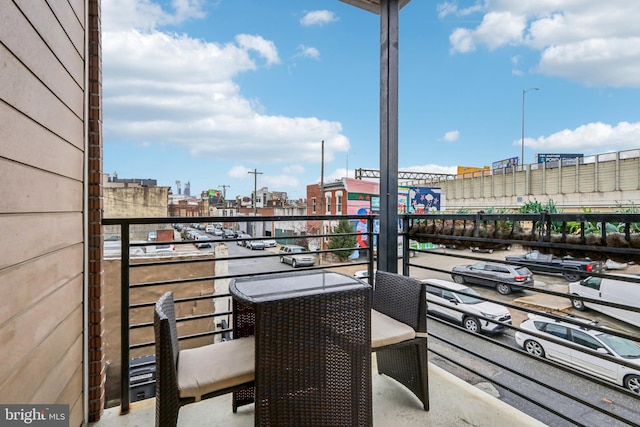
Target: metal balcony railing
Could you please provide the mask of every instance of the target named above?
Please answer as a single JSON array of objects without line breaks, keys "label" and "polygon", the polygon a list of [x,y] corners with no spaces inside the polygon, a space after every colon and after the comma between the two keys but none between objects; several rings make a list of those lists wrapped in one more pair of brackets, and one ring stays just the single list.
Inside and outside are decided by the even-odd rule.
[{"label": "metal balcony railing", "polygon": [[[155,300],[141,298],[139,294],[149,295],[148,289],[182,290],[175,303],[194,304],[204,301],[218,307],[213,311],[180,317],[178,321],[182,324],[210,319],[216,327],[179,336],[182,342],[201,339],[213,341],[225,339],[231,335],[230,323],[231,309],[222,310],[215,302],[230,298],[228,292],[218,292],[218,286],[235,277],[275,274],[290,270],[289,266],[273,264],[281,255],[270,251],[212,251],[183,250],[179,248],[193,248],[193,241],[180,238],[162,242],[177,247],[172,256],[135,256],[136,249],[152,246],[149,241],[138,241],[150,229],[171,228],[175,225],[222,223],[224,227],[252,231],[251,237],[222,240],[234,247],[245,241],[274,239],[280,244],[299,244],[308,248],[318,261],[313,265],[299,270],[330,269],[340,271],[360,267],[372,277],[375,269],[375,253],[377,216],[313,216],[158,218],[111,218],[103,220],[103,225],[119,227],[121,268],[120,273],[121,323],[120,336],[123,344],[120,353],[120,404],[122,413],[128,412],[131,399],[130,364],[132,354],[153,354],[153,339],[140,339],[136,331],[153,330],[152,315],[143,321],[131,321],[131,314],[139,310],[152,310]],[[437,259],[467,261],[497,261],[482,254],[497,248],[516,246],[559,254],[571,254],[577,258],[587,255],[594,259],[634,262],[640,259],[640,243],[636,247],[636,239],[640,237],[640,214],[441,214],[401,215],[402,227],[398,227],[402,242],[399,260],[402,274],[416,276],[428,274],[450,274],[450,270],[441,267]],[[458,348],[502,371],[508,372],[586,408],[609,420],[626,425],[639,425],[640,412],[628,412],[586,400],[574,394],[572,390],[540,383],[536,376],[490,358],[473,348]],[[341,220],[356,221],[366,219],[368,247],[360,248],[362,257],[344,260],[336,256],[351,253],[357,248],[328,246],[332,239],[358,236],[357,232],[337,234],[329,233]],[[536,405],[539,409],[573,425],[588,425],[513,387],[468,366],[461,367]],[[186,272],[187,266],[213,262],[217,265],[210,274],[152,278],[136,271],[178,268]],[[542,359],[545,363],[608,388],[624,398],[638,399],[638,395],[613,384],[560,364]],[[479,296],[484,300],[498,303],[514,311],[539,314],[576,324],[581,324],[564,313],[547,311]],[[454,364],[460,364],[455,358],[432,347],[434,341],[460,347],[448,337],[430,332],[430,352]],[[507,354],[529,355],[523,350],[507,345],[502,341],[486,336],[484,340]],[[214,293],[191,295],[184,291],[195,283],[212,283],[216,289]],[[640,334],[610,330],[593,324],[590,328],[640,342]],[[527,288],[527,292],[568,299],[572,297],[566,293],[540,288]],[[632,305],[613,303],[604,304],[634,312],[640,312],[636,302],[628,301]],[[430,263],[420,262],[420,254],[430,254]],[[537,277],[554,276],[556,272],[536,272]],[[510,331],[521,330],[516,324],[503,324]],[[593,356],[611,360],[609,355],[593,351]],[[222,241],[212,235],[210,241],[214,247]],[[598,277],[611,277],[610,272],[592,274]],[[252,261],[259,261],[263,267],[251,267]],[[595,302],[591,298],[574,297],[587,302]],[[483,320],[497,323],[495,319],[479,316]],[[459,248],[472,248],[478,250],[470,253]],[[640,282],[640,278],[629,277],[629,282]],[[567,346],[566,341],[550,340]],[[419,254],[412,259],[409,250]],[[616,362],[633,367],[634,363]],[[421,244],[411,246],[413,240]]]}]

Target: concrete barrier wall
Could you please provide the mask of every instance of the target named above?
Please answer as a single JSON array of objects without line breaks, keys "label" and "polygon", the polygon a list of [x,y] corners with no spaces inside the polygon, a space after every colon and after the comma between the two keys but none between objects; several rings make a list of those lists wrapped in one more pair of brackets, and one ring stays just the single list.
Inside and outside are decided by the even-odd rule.
[{"label": "concrete barrier wall", "polygon": [[[596,156],[585,157],[582,164],[573,165],[545,164],[524,165],[523,170],[495,170],[490,174],[472,174],[460,175],[454,180],[439,183],[447,211],[456,211],[460,209],[480,210],[492,207],[517,210],[525,203],[536,200],[545,204],[550,198],[560,208],[567,212],[581,211],[583,207],[602,212],[614,211],[619,207],[627,208],[635,205],[640,199],[640,150],[632,150],[628,152],[608,153]],[[412,185],[434,185],[433,183],[413,182]]]}]

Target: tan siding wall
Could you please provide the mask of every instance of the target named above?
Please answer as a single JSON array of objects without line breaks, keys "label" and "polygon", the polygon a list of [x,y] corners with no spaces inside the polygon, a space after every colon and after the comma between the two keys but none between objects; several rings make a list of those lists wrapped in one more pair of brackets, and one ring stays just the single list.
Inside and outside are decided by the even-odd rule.
[{"label": "tan siding wall", "polygon": [[4,350],[0,368],[0,403],[69,404],[71,411],[70,418],[72,427],[84,422],[83,376],[84,314],[84,195],[84,58],[85,34],[84,23],[85,1],[79,0],[46,3],[27,0],[0,3],[0,159],[0,227],[3,243],[0,247],[0,291],[5,297],[0,300],[0,341]]}]

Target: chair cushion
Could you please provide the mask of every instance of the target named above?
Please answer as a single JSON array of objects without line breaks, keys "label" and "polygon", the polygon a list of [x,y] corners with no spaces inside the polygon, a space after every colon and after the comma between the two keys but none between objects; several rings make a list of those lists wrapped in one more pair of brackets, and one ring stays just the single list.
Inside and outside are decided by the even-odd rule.
[{"label": "chair cushion", "polygon": [[414,329],[407,325],[379,312],[375,310],[372,310],[371,317],[371,342],[372,348],[376,348],[399,343],[416,337],[416,333]]},{"label": "chair cushion", "polygon": [[255,342],[254,337],[247,337],[180,351],[178,359],[178,387],[181,398],[195,398],[198,402],[203,395],[230,387],[253,381],[255,377]]}]

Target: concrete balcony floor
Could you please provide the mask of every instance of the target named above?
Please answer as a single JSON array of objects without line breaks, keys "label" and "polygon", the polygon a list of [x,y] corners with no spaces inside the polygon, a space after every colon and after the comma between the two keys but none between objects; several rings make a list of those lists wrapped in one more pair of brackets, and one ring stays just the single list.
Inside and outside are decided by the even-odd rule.
[{"label": "concrete balcony floor", "polygon": [[[373,359],[374,364],[372,385],[373,409],[373,426],[378,427],[422,427],[427,426],[434,427],[473,426],[484,427],[541,426],[545,425],[494,397],[454,376],[433,364],[429,364],[430,412],[423,411],[421,403],[409,390],[386,376],[377,374],[374,354]],[[223,396],[184,406],[180,409],[178,426],[187,427],[250,427],[254,425],[254,405],[240,407],[235,415],[231,409],[231,394]],[[100,421],[90,424],[91,427],[150,427],[155,425],[155,399],[148,399],[143,401],[132,403],[130,414],[119,416],[119,407],[106,409]]]}]

